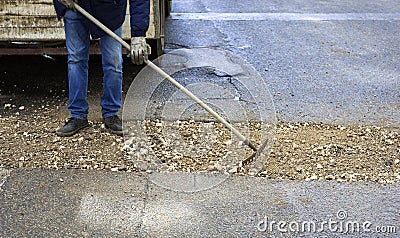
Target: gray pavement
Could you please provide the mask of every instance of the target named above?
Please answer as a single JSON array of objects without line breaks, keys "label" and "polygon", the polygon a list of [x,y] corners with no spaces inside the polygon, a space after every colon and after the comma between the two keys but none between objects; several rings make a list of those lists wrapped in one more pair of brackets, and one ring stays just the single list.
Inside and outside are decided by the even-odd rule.
[{"label": "gray pavement", "polygon": [[[0,237],[400,237],[400,213],[399,184],[382,185],[375,183],[341,183],[325,181],[281,181],[250,177],[230,177],[226,179],[211,175],[201,181],[221,184],[196,192],[182,192],[170,190],[155,184],[140,174],[68,170],[18,169],[11,171],[0,169]],[[400,121],[400,71],[399,66],[400,44],[398,39],[400,28],[400,4],[396,1],[257,1],[173,0],[173,13],[168,22],[166,40],[168,48],[215,47],[231,51],[253,65],[265,80],[273,97],[278,119],[287,122],[317,122],[351,124],[369,124],[399,127]],[[156,179],[186,188],[192,184],[184,176],[175,174],[161,174]],[[205,16],[198,13],[214,13]]]},{"label": "gray pavement", "polygon": [[246,1],[182,1],[176,0],[166,36],[167,47],[200,47],[213,46],[228,50],[245,59],[256,68],[265,80],[272,94],[279,120],[287,122],[317,122],[347,124],[369,124],[398,127],[400,123],[400,70],[399,66],[400,44],[398,40],[400,25],[400,5],[395,1],[260,1],[256,0]]},{"label": "gray pavement", "polygon": [[[163,188],[149,181],[146,176],[138,174],[64,170],[59,171],[38,169],[22,169],[9,172],[8,180],[1,186],[3,190],[0,194],[0,225],[0,237],[398,237],[400,230],[399,217],[400,203],[399,184],[387,186],[373,183],[343,183],[320,181],[311,182],[299,181],[280,181],[238,176],[230,177],[219,185],[205,190],[194,192],[178,192]],[[181,174],[158,174],[159,178],[173,181],[177,184],[183,183]]]}]

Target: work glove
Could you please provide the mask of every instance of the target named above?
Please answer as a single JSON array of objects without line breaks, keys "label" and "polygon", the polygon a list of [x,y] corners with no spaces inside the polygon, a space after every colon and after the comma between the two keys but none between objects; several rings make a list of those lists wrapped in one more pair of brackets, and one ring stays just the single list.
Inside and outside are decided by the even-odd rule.
[{"label": "work glove", "polygon": [[76,11],[75,6],[75,2],[79,1],[77,0],[57,0],[68,8],[73,10]]},{"label": "work glove", "polygon": [[146,40],[145,37],[141,36],[143,37],[132,37],[131,40],[131,49],[130,53],[131,59],[134,64],[140,65],[144,62],[148,60],[148,56],[150,49],[150,47],[146,44]]}]

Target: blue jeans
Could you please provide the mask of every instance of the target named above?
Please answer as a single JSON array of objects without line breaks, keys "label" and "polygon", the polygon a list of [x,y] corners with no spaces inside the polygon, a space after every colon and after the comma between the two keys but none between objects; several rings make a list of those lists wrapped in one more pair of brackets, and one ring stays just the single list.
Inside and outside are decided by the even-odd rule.
[{"label": "blue jeans", "polygon": [[[89,106],[87,101],[88,81],[88,67],[90,40],[90,29],[82,22],[86,19],[81,15],[71,10],[67,10],[64,19],[66,42],[68,53],[68,69],[69,91],[69,104],[68,109],[71,113],[72,117],[87,119]],[[101,98],[102,116],[105,117],[116,115],[121,107],[122,101],[122,45],[110,36],[106,35],[100,38],[100,46],[102,54],[103,82],[103,93]],[[120,37],[122,33],[122,26],[114,32]]]}]

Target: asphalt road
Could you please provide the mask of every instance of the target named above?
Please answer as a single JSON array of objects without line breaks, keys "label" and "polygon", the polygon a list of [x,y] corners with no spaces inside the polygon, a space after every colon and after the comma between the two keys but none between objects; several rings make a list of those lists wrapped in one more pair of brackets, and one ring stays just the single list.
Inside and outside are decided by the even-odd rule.
[{"label": "asphalt road", "polygon": [[[373,183],[343,183],[320,181],[311,182],[270,180],[240,176],[233,176],[215,187],[198,192],[178,192],[163,188],[149,181],[146,176],[129,173],[119,173],[67,170],[19,170],[11,171],[0,170],[0,178],[9,177],[0,194],[0,237],[7,237],[398,237],[400,232],[399,215],[400,204],[399,184],[387,186]],[[165,174],[158,177],[164,181],[181,183],[183,178],[181,174]],[[208,178],[218,179],[217,175]]]},{"label": "asphalt road", "polygon": [[400,25],[400,5],[395,1],[260,1],[256,0],[246,1],[179,1],[174,1],[173,10],[166,35],[166,40],[168,48],[179,47],[216,47],[228,50],[243,58],[256,68],[266,82],[274,100],[278,119],[287,122],[319,122],[341,124],[369,124],[398,127],[400,115],[400,69],[398,64],[400,57],[400,44],[398,40]]},{"label": "asphalt road", "polygon": [[[217,185],[198,192],[177,192],[152,183],[144,176],[137,174],[67,170],[18,169],[9,170],[0,169],[0,237],[399,237],[400,227],[399,183],[384,185],[373,183],[340,183],[332,181],[293,181],[234,176],[227,179],[209,177],[204,181],[224,181]],[[168,51],[177,48],[214,47],[227,50],[244,59],[257,70],[264,79],[274,102],[278,120],[286,122],[322,122],[332,124],[368,124],[392,127],[398,127],[400,123],[400,76],[399,61],[400,5],[395,1],[252,1],[174,0],[172,14],[167,23],[166,43]],[[190,183],[181,174],[159,175],[151,180],[176,186]],[[96,89],[100,83],[92,79],[92,89]],[[53,87],[64,97],[59,84]],[[50,80],[56,72],[46,74]],[[6,79],[2,84],[12,86]],[[40,85],[34,91],[44,90]],[[91,97],[98,98],[97,91]]]}]

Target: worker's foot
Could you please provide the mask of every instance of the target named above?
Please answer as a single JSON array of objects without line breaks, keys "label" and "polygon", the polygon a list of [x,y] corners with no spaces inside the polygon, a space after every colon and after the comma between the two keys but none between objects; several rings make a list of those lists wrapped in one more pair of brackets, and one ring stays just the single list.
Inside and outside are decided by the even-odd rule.
[{"label": "worker's foot", "polygon": [[71,136],[78,132],[79,130],[88,126],[89,126],[88,120],[87,119],[83,119],[71,117],[68,120],[63,127],[59,128],[56,132],[57,135],[60,136],[64,137]]},{"label": "worker's foot", "polygon": [[117,115],[115,115],[113,116],[107,117],[103,119],[104,124],[107,129],[110,129],[111,132],[118,135],[123,135],[123,134],[125,131],[123,127],[122,126],[122,122]]}]

